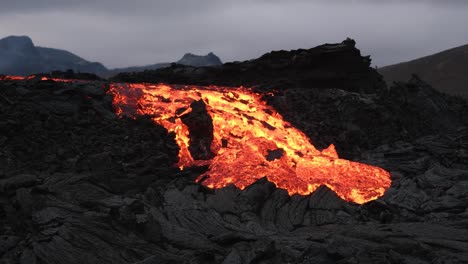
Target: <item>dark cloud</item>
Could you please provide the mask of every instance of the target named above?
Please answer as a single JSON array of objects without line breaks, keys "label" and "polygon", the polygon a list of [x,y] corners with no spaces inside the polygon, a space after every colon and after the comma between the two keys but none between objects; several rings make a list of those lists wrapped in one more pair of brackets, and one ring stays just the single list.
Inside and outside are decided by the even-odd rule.
[{"label": "dark cloud", "polygon": [[375,63],[380,66],[426,55],[448,48],[468,43],[468,6],[465,0],[440,1],[436,0],[296,0],[289,1],[277,0],[202,0],[198,1],[176,0],[166,1],[144,0],[85,0],[75,1],[53,0],[16,0],[2,2],[0,10],[0,37],[11,35],[29,35],[37,45],[67,49],[87,59],[99,61],[110,67],[147,64],[165,61],[175,61],[186,52],[201,53],[215,52],[225,61],[250,59],[274,49],[285,49],[308,48],[327,42],[339,42],[348,36],[356,39],[363,53],[372,55]]},{"label": "dark cloud", "polygon": [[219,1],[213,0],[194,1],[178,0],[165,1],[157,0],[137,0],[133,1],[125,0],[81,0],[77,1],[73,0],[15,0],[2,3],[0,12],[4,13],[9,12],[25,13],[57,10],[64,11],[85,12],[100,13],[123,14],[144,15],[165,16],[178,15],[182,15],[193,12],[199,12],[207,8],[215,8],[223,2],[223,0]]}]

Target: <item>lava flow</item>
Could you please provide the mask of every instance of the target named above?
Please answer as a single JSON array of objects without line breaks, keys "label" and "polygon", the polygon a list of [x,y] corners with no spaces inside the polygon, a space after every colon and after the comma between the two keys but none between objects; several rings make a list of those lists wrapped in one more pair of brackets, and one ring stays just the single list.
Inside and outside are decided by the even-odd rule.
[{"label": "lava flow", "polygon": [[[208,171],[196,179],[209,188],[221,188],[233,184],[242,190],[264,176],[280,188],[286,189],[290,195],[297,193],[303,195],[309,194],[322,185],[327,186],[343,199],[361,204],[379,198],[391,185],[390,173],[380,168],[339,158],[334,145],[330,145],[327,149],[320,151],[313,146],[306,135],[283,120],[281,115],[263,101],[260,95],[244,88],[225,88],[212,86],[208,87],[155,85],[149,84],[122,84],[112,83],[108,92],[113,94],[114,99],[113,104],[119,116],[126,115],[132,117],[147,115],[171,132],[175,132],[176,141],[180,148],[178,164],[180,168],[197,165],[209,165]],[[190,134],[189,127],[182,121],[185,116],[194,110],[194,102],[202,102],[202,108],[210,117],[209,124],[213,135],[208,135],[210,140],[208,148],[212,156],[201,159],[194,159],[190,151],[191,140],[196,136]],[[37,76],[22,77],[18,76],[0,76],[0,80],[9,81],[32,80]],[[39,79],[43,81],[70,82],[80,81],[43,77]]]},{"label": "lava flow", "polygon": [[76,82],[84,82],[80,80],[69,79],[65,79],[46,77],[45,76],[39,77],[34,75],[26,76],[16,76],[4,75],[0,75],[0,81],[16,81],[31,80],[35,79],[40,78],[41,81],[52,81],[65,83]]},{"label": "lava flow", "polygon": [[[306,135],[283,120],[282,116],[261,100],[261,96],[245,88],[237,88],[178,86],[143,84],[110,84],[110,91],[114,96],[114,106],[118,115],[126,115],[132,117],[139,115],[149,115],[157,123],[176,134],[176,141],[180,148],[178,166],[209,165],[208,171],[196,179],[209,188],[221,188],[233,184],[242,190],[264,176],[278,187],[286,189],[290,195],[297,193],[303,195],[309,194],[322,185],[327,186],[343,199],[361,204],[378,198],[389,188],[391,181],[389,173],[380,168],[339,158],[333,145],[322,151],[317,150]],[[193,102],[202,100],[211,119],[213,131],[213,136],[209,148],[215,157],[198,161],[192,157],[190,150],[191,135],[188,127],[183,121],[183,116],[193,111]]]}]

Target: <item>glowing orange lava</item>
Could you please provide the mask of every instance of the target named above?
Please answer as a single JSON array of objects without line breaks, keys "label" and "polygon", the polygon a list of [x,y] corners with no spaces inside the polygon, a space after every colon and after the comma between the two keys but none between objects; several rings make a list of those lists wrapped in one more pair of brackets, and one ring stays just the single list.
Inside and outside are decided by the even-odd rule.
[{"label": "glowing orange lava", "polygon": [[[36,78],[38,77],[34,75],[26,76],[28,77],[20,76],[14,76],[4,75],[0,75],[0,81],[14,81],[31,80]],[[69,79],[52,78],[43,76],[42,78],[41,76],[41,81],[46,81],[65,82],[83,82],[85,81]]]},{"label": "glowing orange lava", "polygon": [[[306,135],[287,122],[271,107],[261,100],[261,96],[246,88],[237,88],[178,86],[143,84],[115,84],[110,85],[110,91],[114,96],[114,106],[118,115],[126,115],[132,117],[139,115],[149,115],[157,123],[176,134],[176,141],[180,148],[178,166],[183,167],[197,165],[209,165],[209,170],[196,180],[211,188],[222,188],[232,183],[242,190],[264,176],[278,187],[286,189],[290,195],[297,193],[304,195],[309,194],[322,185],[326,185],[344,200],[361,204],[379,198],[391,185],[390,173],[380,168],[339,158],[333,145],[322,151],[317,150]],[[190,104],[201,99],[206,104],[207,110],[213,121],[214,139],[211,145],[211,151],[217,155],[211,160],[193,160],[189,150],[190,137],[188,128],[179,117],[191,111]]]}]

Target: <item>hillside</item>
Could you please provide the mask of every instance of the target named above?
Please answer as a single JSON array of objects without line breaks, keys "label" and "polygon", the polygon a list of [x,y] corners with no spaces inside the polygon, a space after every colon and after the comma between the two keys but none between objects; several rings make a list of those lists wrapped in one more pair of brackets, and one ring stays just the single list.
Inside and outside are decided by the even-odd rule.
[{"label": "hillside", "polygon": [[383,67],[378,70],[384,77],[389,85],[395,81],[406,81],[410,79],[412,74],[416,74],[422,79],[438,90],[453,95],[461,95],[468,98],[468,45],[464,45],[456,48],[451,49],[432,55],[421,58],[411,61]]},{"label": "hillside", "polygon": [[49,72],[57,70],[65,71],[70,69],[76,72],[88,72],[98,74],[102,74],[108,71],[101,63],[95,62],[90,62],[70,52],[63,50],[35,46],[30,38],[26,36],[12,36],[0,39],[0,74],[26,75],[44,72]]}]

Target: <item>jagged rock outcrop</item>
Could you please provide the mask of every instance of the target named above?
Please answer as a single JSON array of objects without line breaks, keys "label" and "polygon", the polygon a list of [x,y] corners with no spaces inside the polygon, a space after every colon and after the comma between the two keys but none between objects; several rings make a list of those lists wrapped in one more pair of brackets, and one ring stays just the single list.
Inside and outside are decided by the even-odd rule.
[{"label": "jagged rock outcrop", "polygon": [[376,94],[362,94],[336,89],[307,89],[299,88],[282,91],[265,98],[284,118],[303,131],[309,136],[314,144],[320,148],[325,148],[331,144],[335,144],[341,156],[348,158],[359,157],[363,151],[392,142],[414,140],[423,136],[453,132],[466,124],[463,117],[467,115],[467,104],[465,100],[440,93],[415,76],[406,83],[401,82]]},{"label": "jagged rock outcrop", "polygon": [[161,82],[177,84],[190,84],[236,86],[258,86],[269,89],[316,88],[334,88],[355,92],[374,93],[386,87],[382,77],[373,69],[369,67],[371,62],[369,57],[362,57],[353,40],[348,39],[339,44],[326,44],[308,50],[276,51],[266,54],[257,59],[241,62],[226,63],[218,67],[199,67],[175,65],[171,67],[138,73],[122,73],[114,77],[114,81],[135,82]]},{"label": "jagged rock outcrop", "polygon": [[180,117],[183,123],[187,126],[190,137],[189,146],[188,148],[190,152],[192,157],[196,160],[208,160],[213,158],[214,154],[211,150],[211,146],[213,139],[213,123],[211,116],[207,113],[206,104],[202,100],[191,102],[190,109],[190,113],[185,114]]}]

